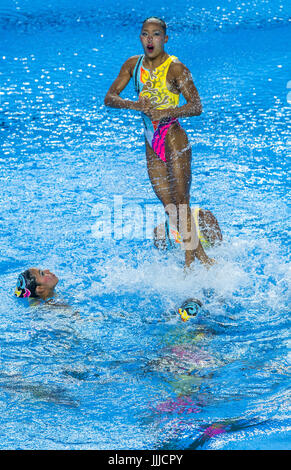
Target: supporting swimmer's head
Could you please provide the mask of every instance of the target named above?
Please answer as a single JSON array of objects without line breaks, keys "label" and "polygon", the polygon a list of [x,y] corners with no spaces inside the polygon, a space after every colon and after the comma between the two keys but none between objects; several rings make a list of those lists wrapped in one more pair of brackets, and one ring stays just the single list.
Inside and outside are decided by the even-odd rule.
[{"label": "supporting swimmer's head", "polygon": [[180,314],[182,321],[187,321],[191,317],[196,317],[202,307],[202,304],[200,300],[192,298],[186,300],[178,310],[179,315]]},{"label": "supporting swimmer's head", "polygon": [[166,34],[166,23],[162,19],[155,17],[150,17],[143,21],[140,37],[144,50],[145,54],[149,59],[153,59],[160,55],[160,54],[164,52],[164,44],[168,41],[168,37]]},{"label": "supporting swimmer's head", "polygon": [[26,297],[39,298],[45,300],[53,294],[53,291],[58,282],[57,276],[48,270],[43,270],[35,268],[30,268],[22,273],[18,276],[17,285],[15,291],[15,295],[22,298]]}]

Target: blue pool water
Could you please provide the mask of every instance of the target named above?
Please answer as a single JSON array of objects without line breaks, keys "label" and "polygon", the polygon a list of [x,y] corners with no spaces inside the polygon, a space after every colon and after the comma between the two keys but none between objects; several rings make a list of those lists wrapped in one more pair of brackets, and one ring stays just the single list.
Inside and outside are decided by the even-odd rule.
[{"label": "blue pool water", "polygon": [[[40,0],[2,1],[0,9],[0,177],[1,181],[0,336],[0,448],[10,449],[288,449],[290,436],[289,307],[290,265],[288,261],[290,122],[291,109],[290,26],[291,6],[286,0],[251,1],[185,1],[178,9],[175,1],[156,1],[154,6],[143,0],[105,1],[51,1],[45,6]],[[131,238],[128,229],[129,208],[139,208],[143,217],[147,208],[159,207],[147,176],[141,118],[138,113],[109,109],[103,103],[105,94],[126,58],[142,52],[138,36],[142,19],[151,15],[163,16],[169,25],[169,40],[166,51],[179,57],[191,71],[203,102],[202,116],[181,120],[193,147],[191,203],[214,211],[223,231],[224,243],[209,253],[219,262],[209,271],[197,263],[186,280],[183,274],[182,252],[158,253],[149,237],[140,231]],[[20,271],[33,266],[49,268],[60,277],[57,293],[72,306],[68,309],[31,306],[13,296],[16,277]],[[101,239],[96,226],[101,206],[117,217],[125,213],[117,235]],[[176,312],[186,297],[198,297],[204,304],[204,311],[197,321],[182,323]],[[121,96],[130,98],[135,94],[131,83]],[[122,198],[123,206],[114,207],[115,200]]]}]

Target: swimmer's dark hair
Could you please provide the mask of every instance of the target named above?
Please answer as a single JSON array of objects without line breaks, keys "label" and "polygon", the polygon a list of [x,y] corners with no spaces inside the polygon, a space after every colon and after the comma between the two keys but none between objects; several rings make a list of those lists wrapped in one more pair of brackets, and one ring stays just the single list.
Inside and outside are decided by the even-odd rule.
[{"label": "swimmer's dark hair", "polygon": [[20,274],[18,277],[17,284],[15,291],[15,295],[18,297],[30,297],[37,298],[38,296],[36,292],[37,285],[35,277],[31,274],[30,270],[28,269]]},{"label": "swimmer's dark hair", "polygon": [[152,16],[144,20],[142,25],[143,27],[145,23],[152,19],[156,20],[157,22],[158,20],[163,30],[165,35],[166,35],[166,32],[167,26],[165,22],[165,21],[158,17]]}]

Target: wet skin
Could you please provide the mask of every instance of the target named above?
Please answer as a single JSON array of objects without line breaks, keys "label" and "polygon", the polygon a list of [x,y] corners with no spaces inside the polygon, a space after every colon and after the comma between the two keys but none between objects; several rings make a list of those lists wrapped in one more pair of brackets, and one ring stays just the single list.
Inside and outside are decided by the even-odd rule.
[{"label": "wet skin", "polygon": [[34,276],[37,285],[36,290],[36,294],[41,298],[45,300],[53,294],[54,289],[57,284],[59,280],[55,274],[51,273],[48,269],[42,270],[38,268],[30,268],[29,270],[32,276]]}]

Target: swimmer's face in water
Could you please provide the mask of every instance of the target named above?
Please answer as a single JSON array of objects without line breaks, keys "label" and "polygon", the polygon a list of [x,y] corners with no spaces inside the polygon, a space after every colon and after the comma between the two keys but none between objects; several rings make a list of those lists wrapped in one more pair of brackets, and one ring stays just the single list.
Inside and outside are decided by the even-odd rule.
[{"label": "swimmer's face in water", "polygon": [[38,268],[30,268],[29,270],[31,274],[35,279],[37,285],[36,290],[36,294],[40,297],[44,298],[50,294],[53,290],[57,284],[59,280],[58,277],[47,269],[43,270]]},{"label": "swimmer's face in water", "polygon": [[143,24],[141,33],[140,38],[146,57],[152,60],[159,56],[160,54],[164,52],[164,44],[168,42],[168,37],[165,33],[164,30],[159,21],[150,20]]}]

